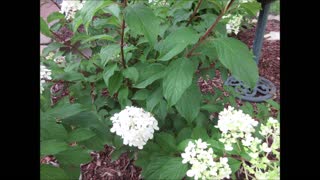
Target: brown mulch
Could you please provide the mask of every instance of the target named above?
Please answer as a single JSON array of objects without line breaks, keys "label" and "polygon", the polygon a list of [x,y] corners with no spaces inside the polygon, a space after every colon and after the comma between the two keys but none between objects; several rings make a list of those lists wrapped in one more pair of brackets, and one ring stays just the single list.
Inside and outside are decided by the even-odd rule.
[{"label": "brown mulch", "polygon": [[94,159],[89,163],[82,165],[81,168],[82,180],[136,180],[141,179],[140,172],[141,174],[141,168],[137,167],[133,164],[133,160],[130,160],[128,153],[123,153],[118,159],[113,162],[111,162],[111,155],[114,149],[112,147],[105,145],[105,147],[104,151],[98,152],[97,153],[93,152],[92,151],[91,155]]}]

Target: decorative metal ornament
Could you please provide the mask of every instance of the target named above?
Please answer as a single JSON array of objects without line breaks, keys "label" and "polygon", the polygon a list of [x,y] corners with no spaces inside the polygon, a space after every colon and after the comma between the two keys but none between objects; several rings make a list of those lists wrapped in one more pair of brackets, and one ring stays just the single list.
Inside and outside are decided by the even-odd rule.
[{"label": "decorative metal ornament", "polygon": [[228,86],[229,86],[233,87],[235,91],[239,94],[238,97],[239,99],[252,102],[262,102],[273,97],[276,92],[276,88],[273,83],[266,79],[266,78],[261,77],[260,76],[256,86],[252,89],[247,86],[243,83],[243,81],[238,80],[232,76],[230,76],[226,81],[224,84]]}]

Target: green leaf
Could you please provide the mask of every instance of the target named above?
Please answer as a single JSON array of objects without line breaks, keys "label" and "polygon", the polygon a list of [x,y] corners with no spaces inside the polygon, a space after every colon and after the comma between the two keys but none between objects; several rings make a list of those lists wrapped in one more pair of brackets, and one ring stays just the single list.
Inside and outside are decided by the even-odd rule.
[{"label": "green leaf", "polygon": [[198,86],[194,84],[195,85],[191,85],[184,93],[180,99],[175,106],[176,106],[177,110],[180,114],[183,117],[190,123],[197,117],[200,111],[201,95],[201,93]]},{"label": "green leaf", "polygon": [[256,15],[261,8],[261,3],[257,2],[258,1],[254,1],[252,2],[244,3],[240,3],[240,7],[241,7],[246,10],[247,13],[252,16],[256,16]]},{"label": "green leaf", "polygon": [[139,78],[139,74],[138,70],[134,67],[129,67],[122,72],[124,77],[129,79],[133,81],[133,82],[137,82],[138,78]]},{"label": "green leaf", "polygon": [[47,56],[49,53],[50,52],[51,52],[59,48],[65,46],[62,44],[57,42],[54,42],[50,43],[47,47],[43,49],[42,54],[43,56]]},{"label": "green leaf", "polygon": [[147,167],[148,168],[143,169],[142,174],[143,178],[152,180],[153,179],[159,179],[159,177],[162,172],[158,170],[172,157],[162,156],[155,155],[150,158],[149,163]]},{"label": "green leaf", "polygon": [[73,81],[83,81],[85,79],[83,74],[82,73],[74,72],[67,72],[57,75],[56,79],[60,80]]},{"label": "green leaf", "polygon": [[181,21],[188,20],[190,16],[193,13],[190,11],[188,11],[184,9],[179,9],[175,11],[173,15],[174,19],[173,18],[173,23],[174,25]]},{"label": "green leaf", "polygon": [[110,60],[115,59],[116,59],[120,52],[120,46],[117,44],[108,44],[108,45],[101,48],[100,53],[100,57],[102,61],[102,65],[105,66],[106,66],[106,65]]},{"label": "green leaf", "polygon": [[218,112],[218,113],[223,110],[224,107],[222,105],[216,104],[206,104],[202,106],[201,105],[201,110],[203,110],[207,111],[211,113]]},{"label": "green leaf", "polygon": [[116,70],[117,72],[118,68],[118,67],[116,63],[112,64],[109,64],[105,69],[103,75],[104,73],[103,78],[107,87],[109,86],[109,81],[112,75],[113,76]]},{"label": "green leaf", "polygon": [[179,132],[176,139],[177,139],[178,144],[179,143],[186,139],[190,139],[191,138],[192,130],[190,127],[186,127],[181,130]]},{"label": "green leaf", "polygon": [[113,139],[113,146],[117,149],[119,149],[122,145],[123,147],[123,140],[120,136],[116,135],[115,135]]},{"label": "green leaf", "polygon": [[47,18],[47,22],[49,23],[55,20],[59,19],[63,19],[65,16],[59,12],[54,12],[50,14]]},{"label": "green leaf", "polygon": [[72,104],[68,104],[63,103],[59,104],[55,107],[47,112],[48,115],[52,117],[60,119],[64,119],[79,113],[85,110],[81,104],[76,104],[78,103]]},{"label": "green leaf", "polygon": [[[109,127],[105,124],[99,120],[99,117],[97,113],[92,112],[88,111],[84,111],[75,115],[62,120],[62,124],[67,127],[71,127],[72,126],[78,128],[88,128],[100,138],[101,140],[100,142],[104,141],[105,145],[107,143],[109,143],[113,140],[110,139],[114,136],[111,136],[111,132],[109,131]],[[102,148],[104,144],[101,144]]]},{"label": "green leaf", "polygon": [[178,149],[180,152],[184,152],[185,148],[187,147],[189,142],[194,140],[192,139],[186,139],[184,140],[178,144]]},{"label": "green leaf", "polygon": [[213,149],[213,150],[215,153],[216,154],[219,156],[223,156],[224,148],[224,144],[218,141],[212,139],[209,139],[205,141],[210,144],[210,145]]},{"label": "green leaf", "polygon": [[164,72],[164,70],[165,66],[161,64],[157,63],[154,63],[149,65],[145,68],[140,70],[142,71],[139,72],[139,79],[135,86],[133,87],[137,88],[144,88],[146,87],[155,81],[161,78],[165,75]]},{"label": "green leaf", "polygon": [[159,123],[159,127],[161,127],[160,125],[163,123],[166,117],[168,112],[166,111],[168,111],[167,108],[167,104],[165,100],[163,99],[161,99],[157,106],[156,106],[154,110],[154,114],[155,114],[157,118]]},{"label": "green leaf", "polygon": [[59,162],[61,167],[63,168],[71,180],[72,179],[77,179],[79,178],[80,170],[80,164],[84,164],[89,162],[91,159],[89,152],[90,151],[85,150],[80,147],[76,146],[78,147],[70,147],[69,150],[64,151],[57,154],[55,156]]},{"label": "green leaf", "polygon": [[126,106],[128,101],[128,97],[129,91],[128,87],[122,87],[119,91],[118,96],[118,100],[120,104],[122,109],[124,109]]},{"label": "green leaf", "polygon": [[112,96],[117,92],[121,85],[123,80],[123,77],[121,73],[120,72],[116,72],[109,80],[109,86],[107,86],[110,94]]},{"label": "green leaf", "polygon": [[254,109],[251,103],[247,102],[246,102],[239,108],[246,114],[253,115],[254,113]]},{"label": "green leaf", "polygon": [[40,18],[40,32],[44,35],[48,37],[52,37],[52,33],[50,31],[49,27],[45,21],[41,16]]},{"label": "green leaf", "polygon": [[183,164],[182,162],[182,158],[180,157],[171,157],[159,170],[161,173],[159,179],[181,179],[185,176],[188,169],[188,164]]},{"label": "green leaf", "polygon": [[278,103],[271,99],[266,100],[267,104],[268,103],[277,110],[280,110],[280,105]]},{"label": "green leaf", "polygon": [[40,138],[42,141],[52,139],[63,140],[67,137],[67,133],[65,129],[62,124],[57,124],[55,119],[54,118],[54,117],[48,115],[48,114],[41,112],[40,115]]},{"label": "green leaf", "polygon": [[67,175],[66,174],[63,169],[56,167],[55,167],[51,165],[42,164],[40,167],[40,179],[43,180],[65,180],[69,179]]},{"label": "green leaf", "polygon": [[228,163],[231,169],[232,173],[234,173],[239,169],[242,162],[233,158],[229,157],[228,158]]},{"label": "green leaf", "polygon": [[201,127],[208,128],[206,127],[210,126],[209,122],[209,118],[210,114],[208,113],[200,112],[194,121],[195,121],[196,125],[196,126]]},{"label": "green leaf", "polygon": [[112,36],[104,34],[100,35],[98,35],[92,36],[82,41],[81,43],[84,44],[91,41],[98,40],[107,40],[115,42],[114,38]]},{"label": "green leaf", "polygon": [[163,84],[163,90],[164,96],[167,100],[170,107],[176,104],[179,100],[183,94],[192,83],[193,73],[194,75],[195,69],[195,68],[190,60],[185,58],[180,58],[170,63],[166,70],[166,76],[164,77]]},{"label": "green leaf", "polygon": [[167,152],[172,152],[176,150],[176,141],[173,135],[168,133],[162,132],[158,133],[155,137],[155,140],[157,144],[159,144],[162,149]]},{"label": "green leaf", "polygon": [[50,140],[42,141],[40,144],[41,155],[54,155],[62,151],[66,151],[64,150],[68,149],[68,144],[66,144],[66,142],[59,140],[54,139]]},{"label": "green leaf", "polygon": [[173,121],[173,126],[176,132],[178,132],[183,129],[183,128],[187,126],[187,122],[183,117],[179,116],[179,114],[176,114],[178,115],[173,117],[171,118],[172,120],[170,121]]},{"label": "green leaf", "polygon": [[125,15],[124,17],[126,22],[131,30],[135,32],[135,33],[142,34],[146,37],[152,46],[156,43],[157,39],[157,37],[159,34],[160,25],[160,21],[158,19],[153,13],[152,9],[146,6],[141,3],[137,3],[139,4],[135,4],[127,6],[125,10]]},{"label": "green leaf", "polygon": [[198,40],[199,36],[195,31],[190,28],[183,27],[173,32],[167,36],[161,44],[160,47],[160,55],[159,60],[162,61],[167,61],[171,59],[175,56],[180,53],[189,45],[195,44]]},{"label": "green leaf", "polygon": [[132,98],[134,100],[146,100],[147,98],[151,93],[149,90],[145,89],[140,89],[142,90],[138,90],[134,95]]},{"label": "green leaf", "polygon": [[229,69],[234,77],[247,83],[250,87],[254,87],[259,77],[257,65],[253,59],[253,56],[246,45],[240,41],[232,38],[219,38],[214,40],[214,42],[219,59],[222,64],[228,69]]},{"label": "green leaf", "polygon": [[86,1],[83,7],[80,11],[80,14],[82,18],[83,23],[87,32],[88,32],[88,28],[90,23],[91,22],[93,17],[96,13],[97,12],[102,8],[107,6],[113,3],[112,1],[108,0],[105,0],[101,1]]},{"label": "green leaf", "polygon": [[78,30],[79,26],[83,23],[83,18],[80,16],[75,16],[75,18],[72,22],[72,26],[73,32],[74,33]]},{"label": "green leaf", "polygon": [[201,138],[202,140],[206,140],[210,138],[209,137],[207,131],[204,127],[195,127],[193,130],[191,137],[194,139],[198,139]]},{"label": "green leaf", "polygon": [[128,150],[124,147],[122,147],[118,149],[115,149],[111,155],[111,160],[112,162],[118,159],[119,159],[120,156]]},{"label": "green leaf", "polygon": [[115,3],[111,5],[104,9],[108,12],[109,12],[114,16],[118,18],[119,21],[120,19],[120,13],[121,11],[118,4]]},{"label": "green leaf", "polygon": [[94,132],[87,128],[81,128],[77,129],[71,132],[69,135],[68,141],[71,142],[77,142],[86,140],[91,138],[96,135]]},{"label": "green leaf", "polygon": [[163,89],[159,88],[153,92],[146,100],[146,107],[147,111],[152,112],[155,106],[160,103],[160,101],[162,98],[162,90]]}]

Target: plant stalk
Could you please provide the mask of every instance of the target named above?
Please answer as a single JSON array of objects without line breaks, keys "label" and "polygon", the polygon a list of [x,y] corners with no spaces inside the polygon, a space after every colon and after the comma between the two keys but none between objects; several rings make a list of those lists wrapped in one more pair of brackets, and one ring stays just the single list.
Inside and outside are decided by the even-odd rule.
[{"label": "plant stalk", "polygon": [[187,21],[186,27],[188,27],[188,26],[192,21],[196,14],[202,2],[202,0],[199,0],[197,5],[194,10],[193,13],[190,17],[188,23]]},{"label": "plant stalk", "polygon": [[232,4],[235,0],[231,0],[225,8],[219,15],[216,19],[214,23],[210,26],[205,33],[192,48],[186,56],[188,59],[191,55],[192,56],[193,51],[198,48],[201,43],[205,40],[216,26],[225,13],[226,13],[231,6]]},{"label": "plant stalk", "polygon": [[[121,60],[123,68],[126,69],[126,65],[124,57],[124,49],[123,51],[124,43],[124,36],[125,26],[125,22],[124,17],[123,17],[121,29],[121,41],[120,45],[121,51]],[[123,3],[124,3],[124,7],[128,6],[127,5],[127,0],[124,0]]]}]

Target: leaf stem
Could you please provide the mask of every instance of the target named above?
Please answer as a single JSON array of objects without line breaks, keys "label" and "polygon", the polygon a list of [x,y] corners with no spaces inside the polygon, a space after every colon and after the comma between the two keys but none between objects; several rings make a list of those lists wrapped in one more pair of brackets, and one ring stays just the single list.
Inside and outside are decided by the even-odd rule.
[{"label": "leaf stem", "polygon": [[192,21],[196,14],[202,2],[202,0],[199,0],[197,5],[194,10],[193,13],[190,17],[188,23],[187,21],[186,27],[188,27],[188,26]]},{"label": "leaf stem", "polygon": [[[124,38],[125,24],[124,15],[123,17],[121,29],[121,41],[120,45],[121,51],[121,60],[123,68],[126,69],[126,65],[124,57],[124,49],[123,51],[124,43]],[[127,0],[124,0],[123,3],[124,3],[124,7],[128,6],[127,5]]]},{"label": "leaf stem", "polygon": [[209,35],[216,26],[225,13],[226,13],[232,4],[235,0],[231,0],[225,8],[216,19],[214,23],[209,27],[203,36],[202,35],[196,44],[195,44],[186,56],[188,58],[190,57],[195,49],[199,47],[199,46]]},{"label": "leaf stem", "polygon": [[91,59],[84,54],[76,47],[71,44],[67,44],[62,40],[64,39],[60,37],[60,35],[51,30],[49,31],[58,39],[63,42],[63,44],[75,50],[82,56],[87,60]]},{"label": "leaf stem", "polygon": [[[247,180],[249,180],[247,171],[244,166],[243,167],[245,174]],[[242,160],[242,163],[245,164],[245,162],[246,161]]]},{"label": "leaf stem", "polygon": [[56,7],[60,8],[58,9],[61,10],[61,6],[56,2],[53,0],[49,0],[56,5]]}]

